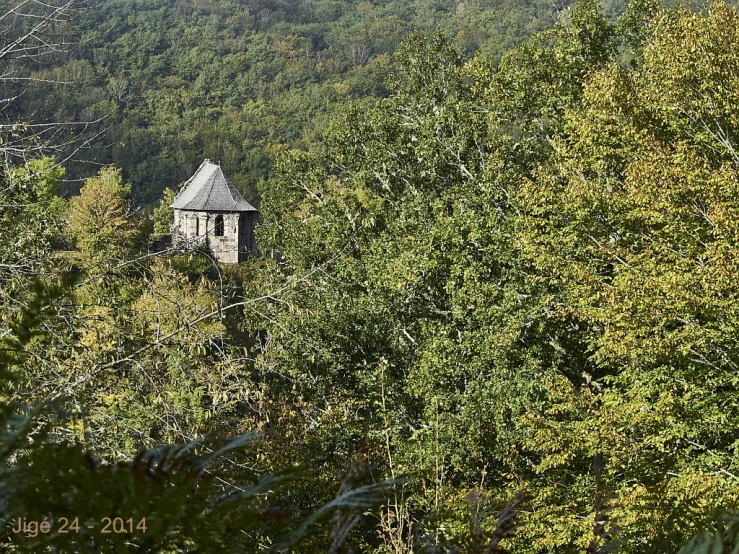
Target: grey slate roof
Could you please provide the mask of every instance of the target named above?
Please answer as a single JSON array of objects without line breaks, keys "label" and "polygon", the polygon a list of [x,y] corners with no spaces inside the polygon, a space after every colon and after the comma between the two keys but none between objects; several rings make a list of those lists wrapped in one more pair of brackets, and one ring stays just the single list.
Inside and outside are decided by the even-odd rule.
[{"label": "grey slate roof", "polygon": [[171,206],[173,209],[200,211],[240,212],[258,211],[246,201],[242,195],[224,174],[219,165],[213,163],[206,159],[191,178],[186,181]]}]

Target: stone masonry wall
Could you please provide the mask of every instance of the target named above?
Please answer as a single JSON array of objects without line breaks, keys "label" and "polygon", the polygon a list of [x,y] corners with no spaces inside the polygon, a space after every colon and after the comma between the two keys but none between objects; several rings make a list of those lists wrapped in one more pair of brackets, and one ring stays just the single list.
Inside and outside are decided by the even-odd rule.
[{"label": "stone masonry wall", "polygon": [[[173,238],[175,247],[188,249],[197,247],[203,244],[207,244],[214,255],[221,263],[239,263],[239,213],[217,213],[174,210]],[[215,236],[215,223],[217,215],[222,215],[224,220],[224,236]]]}]

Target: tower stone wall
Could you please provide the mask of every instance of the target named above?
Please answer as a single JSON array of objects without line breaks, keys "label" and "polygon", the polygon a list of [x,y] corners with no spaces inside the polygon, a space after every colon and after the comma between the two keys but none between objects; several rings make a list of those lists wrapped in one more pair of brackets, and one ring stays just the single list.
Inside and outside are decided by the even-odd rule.
[{"label": "tower stone wall", "polygon": [[[256,242],[254,236],[254,225],[256,218],[249,214],[208,212],[200,211],[174,210],[173,245],[180,249],[193,249],[204,246],[208,247],[216,259],[222,263],[238,263],[242,261],[251,253],[256,253]],[[219,216],[223,218],[223,235],[217,234],[216,219]]]},{"label": "tower stone wall", "polygon": [[241,194],[222,172],[220,166],[206,159],[193,176],[187,181],[171,206],[174,211],[174,218],[172,234],[173,244],[176,248],[187,249],[208,247],[216,259],[222,263],[240,263],[251,253],[257,253],[257,247],[254,235],[254,229],[259,217],[259,212],[245,200]]}]

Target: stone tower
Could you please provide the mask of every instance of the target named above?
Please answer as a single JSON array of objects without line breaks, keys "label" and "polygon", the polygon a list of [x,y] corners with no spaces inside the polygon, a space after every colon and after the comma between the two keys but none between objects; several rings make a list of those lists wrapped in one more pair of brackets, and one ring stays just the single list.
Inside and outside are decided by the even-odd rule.
[{"label": "stone tower", "polygon": [[229,179],[223,173],[220,166],[206,159],[190,179],[186,181],[171,206],[174,210],[173,245],[177,248],[189,249],[206,244],[221,263],[238,263],[244,260],[250,252],[256,253],[257,248],[253,231],[259,217],[259,212],[247,202]]}]

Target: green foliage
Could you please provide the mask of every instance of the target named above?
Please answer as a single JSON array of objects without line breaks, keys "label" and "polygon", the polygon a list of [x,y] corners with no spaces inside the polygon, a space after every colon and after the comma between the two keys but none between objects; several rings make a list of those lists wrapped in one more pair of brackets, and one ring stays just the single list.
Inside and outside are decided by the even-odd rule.
[{"label": "green foliage", "polygon": [[158,206],[153,211],[151,217],[153,225],[152,238],[159,238],[170,234],[172,226],[172,210],[170,206],[174,201],[176,194],[174,190],[167,188],[164,192]]},{"label": "green foliage", "polygon": [[14,168],[9,174],[4,174],[2,179],[3,193],[0,203],[0,218],[6,236],[13,237],[13,241],[3,241],[0,252],[3,262],[3,270],[9,270],[15,264],[29,271],[45,260],[51,247],[56,243],[63,229],[63,219],[66,207],[64,202],[57,194],[65,175],[64,169],[51,158],[31,160],[23,167]]},{"label": "green foliage", "polygon": [[120,169],[107,167],[100,170],[98,176],[87,179],[79,194],[70,201],[70,212],[68,231],[75,240],[79,250],[95,260],[119,256],[131,246],[136,234],[136,229],[127,217],[128,207],[125,198],[131,188],[123,183]]},{"label": "green foliage", "polygon": [[[227,441],[197,440],[178,446],[167,446],[139,452],[133,460],[109,464],[99,462],[78,443],[60,442],[53,426],[38,427],[39,407],[20,412],[9,405],[3,405],[0,453],[5,468],[0,475],[0,487],[2,491],[0,541],[9,552],[38,552],[43,549],[82,552],[129,552],[131,547],[144,552],[263,552],[272,550],[293,551],[319,523],[342,511],[352,518],[354,514],[375,506],[382,501],[383,487],[371,486],[348,490],[296,526],[289,534],[278,535],[290,523],[272,500],[281,488],[294,482],[296,475],[283,474],[262,476],[244,469],[226,474],[221,467],[229,455],[253,446],[255,434],[248,434]],[[38,526],[45,522],[48,527],[46,531]]]},{"label": "green foliage", "polygon": [[356,487],[347,479],[335,499],[305,518],[291,518],[275,501],[286,486],[296,483],[297,471],[264,474],[240,463],[227,472],[222,468],[243,450],[255,450],[258,435],[252,432],[230,439],[199,438],[176,445],[139,450],[134,458],[114,463],[101,461],[69,433],[69,415],[59,411],[59,404],[48,402],[21,405],[8,397],[7,380],[22,377],[24,365],[36,357],[28,346],[54,328],[53,320],[59,315],[54,303],[65,298],[74,282],[49,287],[37,280],[28,290],[28,299],[19,315],[4,331],[0,341],[1,384],[0,399],[0,510],[0,543],[7,552],[71,551],[78,552],[129,552],[132,547],[141,552],[231,552],[300,551],[302,543],[332,517],[334,549],[340,549],[360,513],[379,505],[391,483]]},{"label": "green foliage", "polygon": [[[632,523],[621,532],[622,549],[667,551],[677,548],[687,532],[697,523],[696,514],[731,505],[736,497],[733,454],[736,419],[733,407],[737,384],[733,376],[735,351],[729,337],[735,333],[735,279],[731,276],[735,249],[733,229],[739,217],[735,210],[739,179],[729,146],[734,138],[718,134],[734,116],[730,92],[711,98],[732,74],[733,56],[720,54],[738,27],[737,13],[717,3],[706,16],[681,10],[663,13],[656,19],[638,72],[610,67],[593,76],[587,88],[582,110],[568,117],[568,133],[556,142],[554,159],[521,188],[518,202],[524,215],[521,221],[521,254],[556,295],[556,314],[580,328],[589,362],[582,368],[589,399],[572,419],[552,425],[543,414],[532,446],[549,450],[541,468],[568,473],[578,450],[583,461],[601,452],[605,459],[604,485],[612,492],[612,518]],[[702,47],[715,49],[700,61],[680,50]],[[566,447],[548,446],[547,435]],[[694,88],[700,73],[704,90]]]},{"label": "green foliage", "polygon": [[[594,552],[606,548],[635,553],[676,551],[720,507],[733,507],[738,493],[734,455],[736,431],[736,279],[737,166],[734,154],[736,12],[719,2],[706,13],[663,10],[650,19],[645,46],[630,69],[618,66],[620,37],[592,2],[581,2],[563,23],[536,37],[493,67],[480,58],[464,65],[440,35],[429,45],[416,35],[398,51],[400,70],[392,96],[371,109],[351,110],[328,130],[323,151],[286,154],[263,202],[262,244],[283,254],[282,264],[265,265],[267,283],[283,277],[291,291],[290,302],[272,302],[265,322],[271,340],[259,362],[292,380],[270,384],[309,416],[301,456],[313,457],[330,441],[367,445],[368,454],[387,474],[412,474],[401,499],[388,510],[380,531],[386,544],[405,544],[406,551],[463,543],[469,536],[468,512],[497,505],[521,486],[529,493],[508,551]],[[344,454],[334,445],[332,458],[320,460],[331,472]]]},{"label": "green foliage", "polygon": [[677,554],[723,554],[727,553],[732,554],[739,551],[739,521],[735,513],[727,513],[722,513],[718,520],[716,526],[711,531],[705,530],[700,533],[685,545]]},{"label": "green foliage", "polygon": [[[153,124],[127,127],[126,147],[145,155],[131,166],[134,181],[157,180],[151,137],[166,127],[190,153],[168,140],[167,162],[180,164],[205,148],[234,154],[229,163],[246,169],[239,145],[271,144],[276,173],[260,181],[264,224],[258,230],[260,249],[269,255],[232,268],[218,267],[204,251],[181,256],[135,255],[138,229],[127,213],[122,175],[108,167],[70,201],[70,231],[82,252],[53,252],[67,240],[57,235],[65,204],[51,194],[62,174],[24,170],[30,187],[11,186],[14,195],[43,200],[55,209],[29,212],[29,229],[3,204],[12,233],[0,247],[20,261],[28,251],[39,266],[0,265],[22,300],[5,293],[3,338],[16,378],[9,393],[29,405],[45,398],[57,402],[65,417],[47,411],[31,417],[9,410],[8,486],[18,487],[19,510],[50,506],[38,494],[54,476],[51,455],[79,464],[89,449],[100,459],[73,478],[77,491],[88,491],[90,471],[114,492],[101,503],[110,513],[115,498],[186,507],[165,517],[174,526],[162,532],[173,548],[199,550],[208,517],[217,517],[216,540],[285,548],[317,518],[333,517],[332,526],[307,536],[301,551],[424,552],[591,552],[654,553],[732,551],[736,524],[715,514],[737,503],[738,386],[739,159],[736,153],[739,95],[739,15],[719,1],[700,13],[636,3],[613,25],[593,1],[581,0],[553,26],[493,63],[482,55],[465,62],[448,27],[429,40],[416,32],[388,58],[403,20],[378,17],[389,5],[297,3],[291,13],[277,5],[233,13],[229,3],[186,6],[165,2],[146,6],[160,15],[144,22],[131,11],[113,42],[131,65],[118,68],[118,53],[97,49],[122,117],[139,117]],[[263,439],[227,453],[218,481],[205,470],[217,445],[196,441],[202,435],[229,436],[254,429],[264,432]],[[403,477],[378,514],[363,513],[376,483]],[[280,488],[268,476],[293,467],[311,467],[312,477]],[[333,36],[321,24],[326,17],[376,24],[365,37],[350,24]],[[356,100],[379,77],[392,73],[386,96],[370,103]],[[152,215],[155,237],[167,233],[171,190]],[[239,510],[218,502],[231,482],[248,491]],[[318,122],[308,136],[280,127],[300,107],[302,122]],[[417,16],[429,24],[452,5],[420,3]],[[148,75],[157,85],[132,92],[128,72]],[[174,8],[188,25],[174,38],[166,19]],[[63,71],[93,81],[88,64],[70,62]],[[310,15],[315,34],[285,33]],[[239,80],[246,64],[270,79]],[[49,433],[26,441],[31,423]],[[153,477],[172,480],[172,488],[157,489]],[[264,133],[250,142],[233,129]],[[149,451],[162,441],[186,446]],[[320,118],[346,102],[339,118]],[[382,54],[363,47],[384,40]],[[184,514],[195,519],[192,530],[183,528]],[[116,474],[128,492],[115,492]]]},{"label": "green foliage", "polygon": [[635,54],[639,55],[643,51],[643,47],[647,40],[649,35],[649,27],[653,18],[658,12],[660,7],[660,3],[653,0],[633,0],[627,3],[627,7],[625,11],[619,19],[618,26],[619,33],[630,47],[633,49]]},{"label": "green foliage", "polygon": [[[328,120],[345,104],[388,95],[384,82],[393,70],[391,58],[402,40],[414,29],[430,36],[438,26],[469,56],[480,48],[496,59],[533,33],[550,27],[555,20],[553,9],[564,9],[570,2],[558,2],[556,8],[546,0],[500,2],[416,0],[384,0],[380,2],[321,0],[278,1],[203,0],[194,5],[188,0],[143,3],[131,0],[106,0],[82,12],[75,22],[80,44],[67,52],[23,62],[21,77],[34,79],[10,106],[8,120],[91,122],[106,118],[94,128],[107,131],[90,139],[84,159],[123,167],[136,203],[154,205],[165,188],[175,188],[195,170],[204,157],[221,162],[226,173],[256,206],[258,183],[271,177],[272,153],[276,147],[303,149],[319,145]],[[81,180],[91,175],[91,165],[70,161],[67,165],[71,177]],[[25,81],[0,83],[1,98],[15,98]]]},{"label": "green foliage", "polygon": [[[553,354],[545,339],[520,340],[521,328],[543,299],[524,300],[508,223],[509,193],[525,160],[513,138],[495,133],[502,125],[485,99],[488,90],[473,79],[480,66],[463,66],[440,35],[429,45],[414,36],[398,58],[408,78],[398,80],[397,93],[373,110],[352,111],[328,133],[324,157],[290,154],[280,167],[285,179],[273,183],[264,198],[262,245],[281,251],[285,264],[274,269],[287,274],[293,293],[290,302],[273,304],[268,319],[270,337],[278,347],[267,349],[261,361],[268,367],[280,367],[293,378],[292,386],[320,430],[301,447],[309,456],[331,438],[358,445],[366,434],[371,438],[373,458],[389,474],[410,473],[416,476],[407,486],[403,510],[389,510],[384,539],[404,543],[414,531],[416,548],[423,550],[434,544],[463,545],[468,532],[468,512],[488,513],[505,504],[514,492],[506,475],[530,471],[514,450],[522,429],[516,423],[545,393],[533,377],[542,369],[538,358]],[[334,455],[321,463],[340,464],[344,453],[333,446]],[[483,534],[491,532],[492,517],[479,523]],[[508,76],[502,72],[485,76],[499,82]],[[335,412],[348,414],[336,422]],[[465,491],[476,491],[470,502]]]}]

